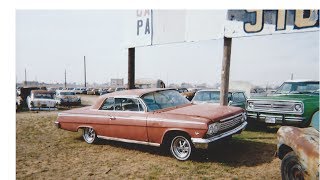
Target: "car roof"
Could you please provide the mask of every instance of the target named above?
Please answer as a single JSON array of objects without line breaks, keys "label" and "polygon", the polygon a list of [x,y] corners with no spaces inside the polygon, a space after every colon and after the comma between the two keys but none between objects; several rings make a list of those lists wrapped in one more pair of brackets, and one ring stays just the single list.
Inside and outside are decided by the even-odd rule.
[{"label": "car roof", "polygon": [[99,108],[105,99],[109,97],[113,97],[117,98],[118,97],[131,98],[135,98],[140,97],[145,94],[153,92],[161,91],[166,90],[175,90],[171,88],[149,88],[147,89],[134,89],[119,91],[117,91],[100,96],[100,97],[97,101],[93,107],[94,109]]},{"label": "car roof", "polygon": [[153,92],[164,90],[174,90],[171,88],[150,88],[148,89],[134,89],[119,91],[117,91],[103,95],[103,96],[108,97],[114,97],[118,96],[116,97],[123,96],[121,97],[126,96],[135,97],[139,97],[143,95],[148,93]]}]

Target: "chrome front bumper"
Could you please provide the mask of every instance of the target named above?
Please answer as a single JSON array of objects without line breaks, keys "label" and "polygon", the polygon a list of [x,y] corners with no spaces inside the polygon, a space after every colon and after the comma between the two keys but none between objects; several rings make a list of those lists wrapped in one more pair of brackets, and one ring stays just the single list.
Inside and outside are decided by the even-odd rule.
[{"label": "chrome front bumper", "polygon": [[215,136],[211,137],[207,139],[199,138],[191,138],[191,140],[196,148],[207,148],[208,144],[215,141],[223,138],[237,133],[240,132],[246,127],[247,123],[245,120],[242,124],[235,128],[228,131]]},{"label": "chrome front bumper", "polygon": [[278,124],[282,124],[284,121],[294,123],[300,123],[306,119],[304,117],[286,116],[285,114],[283,115],[270,114],[262,113],[247,112],[247,117],[250,118],[256,119],[256,120],[261,122],[265,122],[266,118],[275,118],[275,123]]}]

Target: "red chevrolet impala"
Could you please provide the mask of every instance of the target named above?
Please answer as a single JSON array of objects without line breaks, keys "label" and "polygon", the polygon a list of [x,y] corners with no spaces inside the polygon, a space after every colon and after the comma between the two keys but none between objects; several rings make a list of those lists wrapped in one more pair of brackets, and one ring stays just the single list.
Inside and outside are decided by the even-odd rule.
[{"label": "red chevrolet impala", "polygon": [[210,143],[219,139],[231,136],[242,131],[247,124],[244,110],[240,108],[207,104],[196,105],[192,104],[175,90],[169,89],[137,89],[133,90],[119,91],[101,96],[97,102],[92,106],[66,111],[59,113],[56,123],[57,128],[73,131],[83,130],[83,137],[86,142],[90,144],[95,142],[98,138],[156,146],[162,145],[168,148],[174,157],[180,160],[187,160],[191,155],[196,147],[205,147]]}]

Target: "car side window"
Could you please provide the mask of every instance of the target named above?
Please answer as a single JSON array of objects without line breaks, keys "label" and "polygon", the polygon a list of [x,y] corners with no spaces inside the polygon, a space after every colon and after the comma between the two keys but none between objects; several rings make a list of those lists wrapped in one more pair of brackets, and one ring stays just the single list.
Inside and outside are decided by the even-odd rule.
[{"label": "car side window", "polygon": [[245,97],[243,93],[234,93],[233,96],[233,101],[236,102],[245,102],[246,101]]},{"label": "car side window", "polygon": [[143,107],[142,106],[138,100],[137,99],[127,98],[115,98],[115,110],[118,111],[144,111]]},{"label": "car side window", "polygon": [[104,103],[100,109],[101,110],[114,110],[114,106],[115,102],[114,98],[111,97],[111,98],[106,99]]}]

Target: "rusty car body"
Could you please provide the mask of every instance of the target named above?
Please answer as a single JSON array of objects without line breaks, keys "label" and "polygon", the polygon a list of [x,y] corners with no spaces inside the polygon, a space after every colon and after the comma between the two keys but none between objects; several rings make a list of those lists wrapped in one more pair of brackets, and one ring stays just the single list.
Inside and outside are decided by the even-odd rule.
[{"label": "rusty car body", "polygon": [[284,126],[279,129],[277,134],[278,140],[277,150],[276,155],[282,160],[281,167],[281,171],[282,179],[286,180],[293,179],[319,179],[319,110],[312,118],[311,127],[305,128],[300,128],[288,126]]},{"label": "rusty car body", "polygon": [[16,101],[17,109],[21,110],[25,108],[28,108],[27,99],[30,95],[32,90],[37,90],[41,88],[37,87],[21,87],[19,90],[18,95],[19,95],[16,99]]},{"label": "rusty car body", "polygon": [[179,160],[188,160],[196,147],[207,147],[208,144],[222,138],[230,137],[234,134],[239,133],[247,126],[245,111],[241,108],[215,105],[210,104],[194,105],[182,96],[174,89],[139,89],[120,91],[101,96],[97,102],[92,106],[65,111],[59,114],[55,123],[58,128],[75,132],[82,128],[83,132],[83,138],[88,143],[94,143],[98,138],[156,146],[161,145],[171,152],[174,157]]}]

